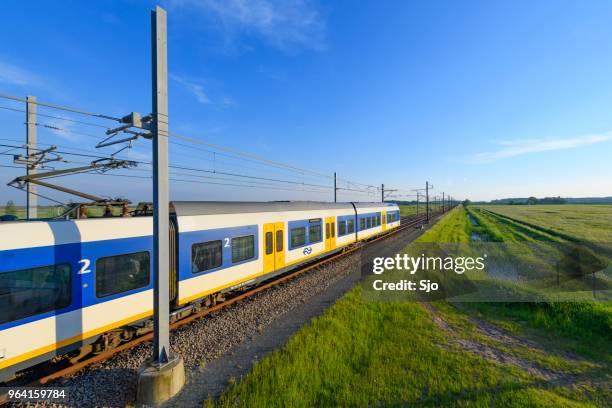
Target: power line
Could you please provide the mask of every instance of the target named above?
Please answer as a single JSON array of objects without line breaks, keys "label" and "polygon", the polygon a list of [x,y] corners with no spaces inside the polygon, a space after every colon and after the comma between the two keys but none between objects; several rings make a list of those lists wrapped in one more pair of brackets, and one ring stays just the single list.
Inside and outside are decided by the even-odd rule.
[{"label": "power line", "polygon": [[[113,116],[102,114],[85,111],[78,109],[37,101],[35,102],[30,102],[37,105],[60,110],[66,111],[83,115],[121,122],[121,118],[118,118]],[[17,101],[21,102],[28,103],[28,101],[24,98],[19,97],[0,93],[0,98]]]},{"label": "power line", "polygon": [[[216,174],[234,177],[266,181],[289,184],[300,185],[306,187],[315,187],[327,189],[330,189],[334,187],[319,184],[307,183],[297,181],[277,179],[247,175],[213,170],[202,169],[190,167],[169,165],[169,167],[173,169],[201,172],[209,174]],[[85,157],[99,159],[107,159],[110,157],[78,153],[73,153],[65,151],[54,151],[59,154],[70,155],[81,157]],[[20,148],[24,149],[24,146],[15,146],[4,144],[0,144],[3,147]],[[139,164],[152,165],[151,162],[131,160],[134,162]],[[32,149],[40,151],[41,149]]]},{"label": "power line", "polygon": [[[37,112],[37,116],[67,121],[72,123],[79,124],[107,129],[109,128],[103,125],[89,122],[81,121],[75,119],[58,116],[50,115]],[[26,110],[7,107],[5,106],[0,106],[0,110],[1,109],[23,113],[26,113]]]},{"label": "power line", "polygon": [[[173,178],[169,178],[169,180],[180,182],[187,182],[199,184],[204,184],[225,186],[234,187],[261,188],[271,189],[285,191],[307,192],[320,193],[324,193],[326,192],[318,190],[302,189],[291,189],[275,187],[264,187],[256,185],[242,184],[218,183],[206,181],[190,180]],[[151,176],[146,176],[128,175],[122,174],[100,173],[90,172],[90,174],[99,175],[121,177],[135,178],[146,179],[151,179]]]},{"label": "power line", "polygon": [[[172,139],[171,143],[185,148],[203,151],[213,155],[213,166],[217,163],[216,154],[234,159],[254,162],[285,170],[289,170],[298,173],[303,177],[309,175],[333,180],[333,176],[315,171],[264,158],[258,155],[204,141],[188,136],[172,132],[168,132],[169,137],[183,140],[192,144],[206,146],[217,151],[185,145]],[[329,189],[333,187],[318,184],[276,179],[275,178],[251,176],[222,171],[188,168],[177,166],[169,166],[179,169],[225,175],[227,176],[306,186]],[[347,179],[340,179],[339,181],[346,183],[346,187],[338,187],[338,190],[349,191],[355,193],[367,195],[373,195],[381,189],[374,185],[352,181]],[[32,102],[41,106],[114,121],[122,122],[121,118],[48,103],[38,102]],[[56,131],[98,139],[102,139],[106,136],[99,136],[81,132],[47,123],[39,122],[35,124]],[[39,116],[46,117],[78,124],[109,129],[103,125],[52,115],[39,114]],[[27,103],[26,99],[10,95],[0,94],[0,98]],[[24,113],[24,110],[0,106],[3,109]],[[364,186],[366,190],[354,188],[350,186]],[[151,162],[134,161],[138,163],[151,165]],[[228,165],[232,163],[222,162]],[[66,152],[63,154],[74,154]]]},{"label": "power line", "polygon": [[[184,140],[193,144],[203,145],[211,148],[237,156],[242,160],[246,160],[260,162],[273,167],[290,170],[304,175],[309,174],[328,179],[334,179],[331,175],[325,174],[276,161],[270,160],[254,154],[203,141],[192,137],[172,132],[168,132],[168,136]],[[95,117],[121,122],[121,118],[89,112],[78,109],[37,101],[36,104],[42,106]],[[45,123],[37,123],[36,125],[45,127],[54,130],[66,132],[72,134],[100,139],[101,137],[56,126]],[[46,117],[77,123],[105,128],[103,125],[94,124],[51,115],[46,115]],[[27,103],[26,99],[10,95],[0,94],[1,98]],[[375,186],[341,179],[348,183],[364,186],[368,188],[376,188]],[[3,107],[8,110],[21,111],[20,109],[9,108]],[[212,154],[223,154],[211,151],[206,151]],[[351,188],[343,188],[347,191],[351,191]],[[176,142],[174,144],[182,145]],[[225,156],[232,157],[230,155]],[[43,114],[38,115],[43,116]]]},{"label": "power line", "polygon": [[302,173],[311,173],[326,178],[333,179],[333,176],[305,169],[279,162],[266,159],[257,155],[230,148],[199,140],[191,137],[178,134],[173,132],[169,132],[168,136],[178,138],[194,144],[198,144],[210,147],[221,151],[225,151],[237,155],[263,162],[273,166],[290,169]]}]

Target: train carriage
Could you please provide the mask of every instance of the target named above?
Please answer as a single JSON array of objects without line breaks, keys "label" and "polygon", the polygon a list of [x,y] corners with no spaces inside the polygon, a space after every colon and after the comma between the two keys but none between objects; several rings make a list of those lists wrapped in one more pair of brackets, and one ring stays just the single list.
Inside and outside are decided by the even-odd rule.
[{"label": "train carriage", "polygon": [[[153,308],[152,277],[152,216],[124,218],[104,218],[0,223],[0,382],[8,379],[20,370],[69,352],[77,355],[114,346],[136,333],[149,330]],[[180,317],[194,308],[208,305],[211,297],[245,286],[250,286],[295,268],[305,262],[334,253],[351,244],[399,226],[398,205],[385,203],[248,202],[172,202],[171,207],[170,232],[170,300],[173,319]]]}]

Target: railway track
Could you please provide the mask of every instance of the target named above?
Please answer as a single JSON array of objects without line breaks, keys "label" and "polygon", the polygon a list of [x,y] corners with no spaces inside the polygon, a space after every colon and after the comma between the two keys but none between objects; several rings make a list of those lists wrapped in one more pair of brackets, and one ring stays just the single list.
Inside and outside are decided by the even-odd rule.
[{"label": "railway track", "polygon": [[[169,325],[172,331],[225,308],[277,285],[281,284],[315,269],[332,263],[348,255],[359,251],[365,246],[388,238],[408,229],[423,225],[426,218],[423,214],[417,216],[415,215],[401,218],[401,223],[400,227],[348,248],[341,252],[313,262],[301,268],[272,279],[256,287],[231,297],[220,303],[189,315]],[[85,358],[78,362],[66,365],[67,359],[63,360],[55,366],[40,367],[24,380],[23,378],[2,385],[6,387],[39,387],[56,380],[73,375],[90,365],[102,362],[121,352],[128,350],[153,339],[153,333],[149,332],[125,342],[110,350]],[[6,402],[6,395],[0,395],[0,405]],[[433,218],[440,213],[432,213]]]}]

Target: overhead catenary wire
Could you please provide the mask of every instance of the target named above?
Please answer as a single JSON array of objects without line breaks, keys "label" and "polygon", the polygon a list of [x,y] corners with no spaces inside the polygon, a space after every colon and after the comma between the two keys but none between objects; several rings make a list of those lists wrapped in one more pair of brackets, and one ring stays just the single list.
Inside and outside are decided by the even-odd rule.
[{"label": "overhead catenary wire", "polygon": [[[60,120],[83,125],[108,129],[108,127],[104,125],[100,124],[82,121],[70,118],[46,114],[37,112],[36,116]],[[28,112],[24,109],[20,109],[3,106],[0,106],[0,109],[23,113]]]},{"label": "overhead catenary wire", "polygon": [[[168,136],[184,140],[193,144],[203,145],[217,150],[239,156],[240,159],[254,161],[262,163],[278,168],[286,169],[297,172],[303,175],[308,174],[332,180],[333,176],[280,162],[267,159],[254,154],[203,141],[192,137],[172,132],[168,132]],[[98,114],[77,109],[37,101],[32,103],[43,106],[91,116],[118,121],[122,119],[108,115]],[[100,139],[101,137],[76,131],[45,123],[38,122],[36,125],[45,127],[53,130]],[[51,115],[46,115],[55,119],[107,128],[104,126]],[[0,94],[1,98],[27,103],[27,99],[9,95]],[[341,181],[370,188],[377,189],[378,187],[372,185],[341,179]],[[348,188],[338,188],[347,191],[361,192],[361,190],[354,189]],[[9,110],[25,112],[26,111],[10,108],[6,108]],[[213,154],[223,154],[208,150],[206,151]],[[173,144],[181,145],[177,141]],[[226,156],[234,158],[231,154]],[[39,117],[45,115],[39,113]],[[189,147],[194,149],[194,146]]]},{"label": "overhead catenary wire", "polygon": [[[247,175],[214,170],[210,170],[190,167],[182,166],[169,165],[169,168],[175,169],[192,171],[223,175],[258,180],[290,184],[300,185],[308,187],[316,187],[328,189],[333,189],[333,187],[320,184],[306,183],[297,181],[277,179]],[[107,159],[110,157],[83,154],[79,153],[72,153],[64,151],[56,150],[55,153],[69,155],[79,156],[100,159]],[[140,164],[152,165],[152,162],[124,159]],[[3,144],[0,144],[3,147],[20,147]],[[43,149],[33,149],[41,151]]]},{"label": "overhead catenary wire", "polygon": [[168,137],[173,137],[190,142],[191,143],[207,146],[218,150],[253,159],[273,166],[290,169],[302,173],[308,173],[329,179],[333,179],[332,175],[317,172],[310,170],[297,167],[280,162],[267,159],[254,154],[249,153],[204,141],[192,137],[179,134],[172,132],[168,132]]},{"label": "overhead catenary wire", "polygon": [[[183,170],[208,173],[213,174],[217,174],[235,177],[274,182],[282,183],[299,185],[307,187],[317,187],[327,189],[331,189],[334,187],[319,184],[305,183],[297,181],[276,179],[246,175],[219,171],[180,166],[169,165],[169,168]],[[60,154],[94,158],[97,159],[108,159],[109,157],[66,152],[64,151],[53,151],[56,153]],[[152,165],[152,162],[134,161],[136,163],[150,165]],[[8,147],[8,145],[0,144],[0,146],[4,146]],[[38,151],[43,149],[34,149]]]},{"label": "overhead catenary wire", "polygon": [[[169,180],[180,182],[187,182],[199,184],[204,184],[237,187],[258,188],[262,187],[257,185],[241,184],[221,183],[217,183],[208,181],[190,180],[174,178],[170,177]],[[151,176],[125,175],[126,174],[99,173],[89,171],[89,173],[96,175],[112,176],[119,177],[137,178],[144,179],[150,179],[153,177]],[[318,193],[323,193],[319,190],[301,189],[292,189],[276,187],[265,187],[271,189],[285,191],[309,192]]]},{"label": "overhead catenary wire", "polygon": [[[203,151],[212,155],[213,165],[213,170],[183,166],[168,166],[171,168],[202,173],[207,173],[216,176],[208,178],[233,182],[245,181],[218,177],[219,175],[241,179],[251,180],[250,184],[255,184],[254,180],[302,186],[302,192],[306,187],[328,190],[334,188],[330,186],[302,181],[288,180],[271,177],[264,177],[219,170],[216,167],[218,163],[230,165],[235,164],[217,160],[217,156],[223,156],[235,160],[249,161],[278,169],[286,170],[297,173],[302,177],[316,177],[328,179],[333,179],[333,175],[320,172],[265,158],[255,154],[205,141],[189,136],[169,131],[166,136],[189,143],[189,145],[175,140],[168,140],[171,144],[191,150]],[[341,178],[336,180],[345,185],[336,186],[337,190],[359,195],[374,196],[380,191],[380,187],[373,185]],[[121,122],[122,118],[39,101],[30,102],[40,106],[112,121]],[[86,133],[49,123],[37,122],[36,125],[53,131],[89,137],[102,140],[106,135],[100,136]],[[71,123],[101,128],[109,130],[108,126],[60,116],[38,113],[38,116],[64,121]],[[151,162],[120,157],[113,155],[109,156],[87,155],[81,153],[81,157],[112,158],[131,161],[138,164],[152,166]],[[19,102],[28,103],[28,99],[0,93],[0,98]],[[0,108],[25,114],[26,110],[0,106]],[[77,155],[73,152],[62,151],[57,151],[58,154]],[[186,155],[183,151],[175,154]],[[356,186],[363,186],[363,190]],[[199,146],[204,146],[209,149],[206,149]],[[75,147],[69,150],[77,150]],[[263,182],[258,184],[264,186]]]},{"label": "overhead catenary wire", "polygon": [[[277,168],[299,172],[301,175],[308,174],[320,177],[331,178],[331,176],[292,166],[259,158],[255,159],[254,156],[248,157],[237,157],[227,154],[216,152],[212,150],[199,148],[196,146],[189,146],[173,140],[169,142],[174,145],[206,152],[213,155],[213,158],[218,155],[238,160],[245,160],[261,164],[272,165]],[[37,121],[34,125],[55,131],[70,134],[83,136],[98,139],[103,139],[107,136],[98,136],[51,124]],[[56,116],[37,113],[38,116],[42,116],[70,122],[99,127],[107,129],[106,126]],[[204,143],[207,145],[222,150],[232,151],[235,155],[236,150],[222,147],[217,145]],[[342,179],[344,181],[350,184],[361,185],[371,188],[377,188],[374,186]],[[0,107],[8,110],[25,113],[25,110],[4,107]],[[362,191],[356,189],[346,188],[338,188],[347,191]],[[220,161],[216,160],[215,162],[229,164],[228,162]],[[179,136],[185,139],[192,140],[185,136]]]},{"label": "overhead catenary wire", "polygon": [[52,104],[39,101],[29,101],[25,98],[0,93],[0,97],[8,100],[12,100],[20,102],[36,104],[36,105],[65,111],[83,115],[116,121],[121,123],[121,118],[116,117],[109,115],[102,114],[90,112],[74,108],[62,106],[56,104]]}]

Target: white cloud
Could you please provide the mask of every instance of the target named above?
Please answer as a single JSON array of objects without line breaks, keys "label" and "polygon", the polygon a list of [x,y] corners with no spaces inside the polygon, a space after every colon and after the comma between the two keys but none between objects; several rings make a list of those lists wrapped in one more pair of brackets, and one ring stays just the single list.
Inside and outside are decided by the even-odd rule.
[{"label": "white cloud", "polygon": [[476,163],[489,162],[501,159],[535,153],[548,151],[572,149],[612,140],[612,132],[605,133],[585,135],[572,138],[560,139],[534,139],[526,140],[504,141],[499,143],[503,148],[495,151],[479,153],[473,156],[471,161]]},{"label": "white cloud", "polygon": [[41,81],[36,75],[21,68],[6,62],[0,61],[0,83],[25,87],[39,85]]},{"label": "white cloud", "polygon": [[236,105],[236,102],[231,98],[227,96],[211,99],[206,91],[204,86],[201,80],[187,79],[185,77],[174,74],[170,74],[169,77],[183,87],[196,98],[197,101],[202,104],[210,104],[225,107],[231,107]]},{"label": "white cloud", "polygon": [[318,50],[325,49],[325,23],[319,11],[312,1],[306,0],[166,0],[171,7],[188,9],[202,13],[204,17],[211,18],[220,23],[228,37],[233,38],[242,33],[257,35],[273,46],[283,50],[290,50],[300,47]]},{"label": "white cloud", "polygon": [[188,80],[180,76],[174,74],[170,74],[170,78],[180,84],[190,92],[196,99],[199,103],[203,104],[207,104],[211,102],[208,96],[204,90],[204,86],[198,83]]}]

